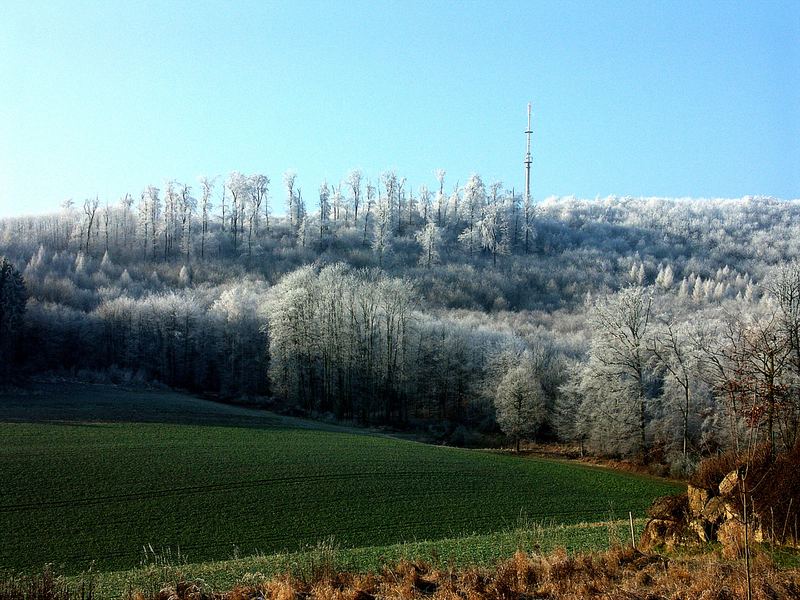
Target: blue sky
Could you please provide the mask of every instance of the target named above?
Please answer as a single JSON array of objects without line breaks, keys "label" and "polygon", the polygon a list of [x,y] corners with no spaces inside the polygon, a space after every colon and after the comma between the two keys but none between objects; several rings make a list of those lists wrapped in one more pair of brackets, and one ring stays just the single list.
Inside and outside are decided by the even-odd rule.
[{"label": "blue sky", "polygon": [[388,2],[74,2],[5,0],[0,8],[0,216],[53,210],[67,197],[79,201],[96,194],[111,201],[171,177],[194,184],[198,175],[261,171],[271,177],[275,210],[282,210],[281,173],[292,167],[307,200],[313,198],[323,177],[335,184],[356,166],[375,179],[385,169],[396,168],[414,186],[435,184],[433,169],[446,168],[448,188],[475,172],[519,189],[524,185],[523,158],[526,103],[534,101],[533,194],[538,201],[549,195],[604,196],[608,194],[719,197],[765,194],[786,198],[800,198],[800,2]]}]

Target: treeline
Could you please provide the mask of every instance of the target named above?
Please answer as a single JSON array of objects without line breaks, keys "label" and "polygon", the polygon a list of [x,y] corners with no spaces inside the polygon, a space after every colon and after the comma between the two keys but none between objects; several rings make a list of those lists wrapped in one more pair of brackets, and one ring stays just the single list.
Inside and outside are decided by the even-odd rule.
[{"label": "treeline", "polygon": [[286,215],[272,214],[269,178],[233,173],[221,187],[204,178],[196,200],[188,186],[169,181],[163,192],[150,185],[135,203],[129,195],[115,207],[88,200],[80,211],[69,205],[54,215],[0,220],[0,248],[25,283],[16,308],[15,342],[3,341],[6,356],[13,350],[17,370],[30,373],[55,370],[158,381],[180,388],[231,396],[266,395],[298,410],[362,422],[414,426],[434,424],[453,441],[465,442],[475,432],[504,432],[512,439],[561,439],[601,454],[645,457],[687,468],[697,456],[734,446],[755,422],[759,434],[786,446],[796,437],[800,392],[797,332],[789,322],[797,311],[793,289],[798,272],[791,260],[800,256],[800,203],[761,198],[704,201],[615,198],[587,201],[564,198],[527,206],[497,183],[486,187],[476,175],[446,195],[442,172],[434,192],[416,191],[392,172],[371,184],[354,171],[338,186],[321,185],[318,204],[308,210],[293,173],[284,177]]},{"label": "treeline", "polygon": [[791,449],[799,441],[800,426],[800,264],[796,261],[776,266],[762,282],[760,299],[738,296],[711,304],[686,295],[634,284],[595,301],[588,313],[589,345],[586,356],[576,361],[568,381],[560,390],[557,410],[560,436],[581,442],[590,450],[604,454],[647,457],[654,460],[667,460],[688,471],[697,456],[765,441],[777,449]]},{"label": "treeline", "polygon": [[[222,286],[172,287],[162,283],[154,272],[147,280],[147,291],[138,288],[136,281],[123,270],[123,281],[129,282],[127,287],[99,289],[102,299],[91,310],[85,311],[53,300],[54,287],[48,288],[48,279],[38,280],[32,277],[34,291],[46,287],[49,291],[43,298],[28,301],[25,339],[22,345],[26,367],[35,372],[56,370],[69,372],[110,370],[116,379],[156,380],[171,386],[198,392],[220,393],[227,396],[264,394],[268,392],[268,381],[265,375],[268,363],[267,326],[261,305],[266,286],[262,280],[245,279]],[[66,296],[74,295],[76,291],[68,287],[60,291]]]},{"label": "treeline", "polygon": [[233,173],[223,181],[202,177],[197,188],[170,180],[162,188],[147,186],[135,200],[130,194],[113,204],[90,199],[77,207],[69,200],[59,212],[46,216],[0,220],[0,244],[18,265],[29,260],[39,247],[100,260],[106,252],[120,265],[184,263],[188,266],[231,260],[273,283],[282,275],[321,258],[327,265],[340,261],[358,267],[375,267],[424,282],[426,299],[436,306],[486,311],[553,309],[581,304],[587,292],[618,288],[634,264],[642,265],[644,281],[651,283],[663,267],[670,265],[677,283],[693,275],[706,281],[726,266],[757,280],[764,275],[764,268],[799,253],[800,203],[757,197],[734,200],[682,200],[612,197],[590,201],[552,197],[538,204],[525,204],[520,195],[496,182],[487,186],[474,174],[463,187],[446,185],[444,172],[439,171],[431,192],[425,184],[415,189],[402,177],[390,171],[369,182],[360,171],[352,171],[335,187],[324,182],[308,205],[293,173],[284,174],[282,185],[274,185],[266,175]]},{"label": "treeline", "polygon": [[[510,328],[482,322],[470,314],[432,314],[426,310],[417,286],[409,279],[390,276],[378,269],[358,269],[342,264],[305,266],[283,277],[271,289],[264,280],[241,273],[227,277],[208,269],[205,282],[193,281],[186,266],[160,265],[153,270],[117,267],[107,256],[101,261],[88,260],[80,253],[69,262],[63,253],[50,254],[41,247],[24,270],[29,298],[19,345],[22,367],[29,372],[56,371],[94,376],[103,371],[112,381],[155,380],[179,388],[228,396],[272,394],[282,402],[312,415],[325,413],[362,423],[448,423],[488,432],[494,430],[493,378],[524,354],[526,345]],[[554,391],[560,380],[553,352],[546,351],[539,362],[542,380],[558,379],[549,388]]]},{"label": "treeline", "polygon": [[322,268],[304,267],[284,277],[271,292],[267,305],[270,329],[270,374],[276,394],[310,411],[335,413],[339,417],[368,422],[375,420],[405,424],[411,420],[436,420],[478,424],[492,415],[490,390],[485,385],[493,376],[494,362],[503,355],[521,351],[523,343],[512,333],[425,314],[420,309],[419,296],[410,280],[389,277],[376,270],[354,270],[340,263]]}]

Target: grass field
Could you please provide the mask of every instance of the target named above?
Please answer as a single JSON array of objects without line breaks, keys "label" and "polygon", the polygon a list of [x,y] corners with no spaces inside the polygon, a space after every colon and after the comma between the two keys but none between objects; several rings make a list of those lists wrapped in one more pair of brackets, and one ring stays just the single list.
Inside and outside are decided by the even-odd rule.
[{"label": "grass field", "polygon": [[0,396],[0,566],[13,570],[34,570],[52,562],[68,572],[78,572],[94,561],[99,570],[128,569],[141,563],[144,545],[161,552],[179,552],[191,562],[300,550],[332,536],[340,548],[373,547],[514,529],[521,520],[567,524],[600,521],[633,513],[640,516],[654,497],[676,491],[677,486],[663,481],[572,464],[432,446],[212,403],[170,392],[129,392],[102,386],[49,385],[28,393]]}]

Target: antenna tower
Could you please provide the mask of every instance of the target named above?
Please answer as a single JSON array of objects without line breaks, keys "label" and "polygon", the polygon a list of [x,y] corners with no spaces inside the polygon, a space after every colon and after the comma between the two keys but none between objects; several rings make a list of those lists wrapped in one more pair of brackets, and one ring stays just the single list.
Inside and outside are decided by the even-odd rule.
[{"label": "antenna tower", "polygon": [[532,161],[531,154],[531,103],[529,101],[527,109],[528,122],[527,130],[525,131],[527,138],[527,151],[524,163],[526,171],[525,178],[525,192],[526,196],[525,199],[526,205],[530,205],[531,200],[530,185],[530,169]]}]

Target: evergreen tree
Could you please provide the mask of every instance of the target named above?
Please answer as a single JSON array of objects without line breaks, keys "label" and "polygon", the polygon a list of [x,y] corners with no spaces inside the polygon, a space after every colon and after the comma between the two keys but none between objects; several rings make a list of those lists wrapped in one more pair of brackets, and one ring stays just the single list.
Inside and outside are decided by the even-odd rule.
[{"label": "evergreen tree", "polygon": [[26,308],[27,294],[25,283],[22,275],[4,256],[0,256],[0,372],[6,376],[20,354],[20,345],[23,333],[23,326]]}]

